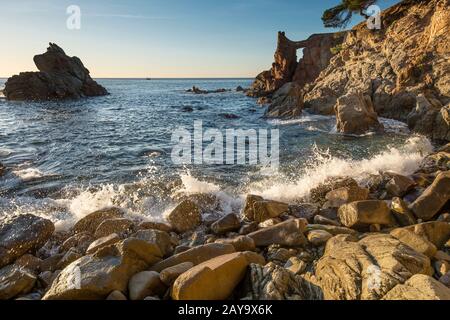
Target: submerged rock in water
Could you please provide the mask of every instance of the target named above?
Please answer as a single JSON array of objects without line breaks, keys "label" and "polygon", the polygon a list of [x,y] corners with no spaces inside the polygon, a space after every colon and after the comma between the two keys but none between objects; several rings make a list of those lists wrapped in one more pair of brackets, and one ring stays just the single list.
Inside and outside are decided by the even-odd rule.
[{"label": "submerged rock in water", "polygon": [[0,267],[7,265],[14,261],[16,259],[29,252],[35,251],[41,248],[54,232],[55,228],[53,224],[50,220],[45,219],[29,214],[24,214],[4,219],[0,224]]},{"label": "submerged rock in water", "polygon": [[4,165],[0,162],[0,177],[2,177],[5,173],[6,169]]},{"label": "submerged rock in water", "polygon": [[187,92],[197,94],[203,94],[218,93],[222,93],[227,92],[232,90],[221,88],[222,89],[210,90],[203,90],[195,86],[193,86],[192,89],[189,89],[185,91]]},{"label": "submerged rock in water", "polygon": [[76,99],[86,97],[108,95],[107,90],[92,79],[89,72],[78,57],[68,57],[63,50],[55,44],[51,43],[46,53],[34,56],[34,61],[40,72],[23,72],[8,79],[5,85],[4,94],[7,100],[32,101],[58,100],[65,99]]},{"label": "submerged rock in water", "polygon": [[362,134],[371,131],[383,131],[383,125],[379,123],[377,114],[375,111],[370,97],[359,92],[351,92],[346,95],[338,99],[335,108],[335,112],[337,120],[337,131],[347,134]]}]

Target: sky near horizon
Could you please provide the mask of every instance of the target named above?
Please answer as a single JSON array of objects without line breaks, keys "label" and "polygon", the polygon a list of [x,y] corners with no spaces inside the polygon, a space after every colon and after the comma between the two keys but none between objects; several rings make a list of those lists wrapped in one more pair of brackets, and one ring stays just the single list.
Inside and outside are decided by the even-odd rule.
[{"label": "sky near horizon", "polygon": [[[0,51],[0,77],[9,77],[20,72],[37,70],[32,59],[34,55],[45,52],[49,42],[55,42],[71,56],[79,56],[94,77],[151,78],[216,77],[255,77],[260,71],[270,68],[276,46],[277,31],[284,31],[291,40],[302,40],[314,33],[334,31],[323,27],[321,17],[324,10],[337,4],[339,0],[306,1],[298,0],[98,0],[94,1],[84,0],[0,0],[0,25],[2,32],[2,47]],[[65,10],[71,5],[77,5],[81,10],[81,28],[77,30],[67,29],[66,22],[69,17]],[[395,0],[382,0],[378,2],[382,10],[400,1]],[[354,23],[362,20],[355,18]]]}]

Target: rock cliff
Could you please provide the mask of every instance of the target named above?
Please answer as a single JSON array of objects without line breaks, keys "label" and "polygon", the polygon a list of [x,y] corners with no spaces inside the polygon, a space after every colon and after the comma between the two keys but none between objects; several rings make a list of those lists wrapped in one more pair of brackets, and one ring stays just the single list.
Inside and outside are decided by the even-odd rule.
[{"label": "rock cliff", "polygon": [[66,99],[75,99],[85,97],[108,95],[107,90],[92,79],[89,72],[78,57],[70,57],[56,44],[51,43],[46,53],[34,56],[34,62],[40,72],[23,72],[8,79],[5,85],[4,94],[7,100],[32,101],[55,100]]},{"label": "rock cliff", "polygon": [[[292,81],[301,85],[304,108],[313,113],[329,115],[335,114],[337,100],[352,90],[356,90],[371,98],[374,109],[379,116],[396,119],[407,122],[412,130],[427,135],[436,140],[450,141],[450,0],[432,0],[422,1],[406,0],[382,12],[382,28],[378,30],[369,30],[365,22],[358,25],[348,32],[342,34],[342,42],[336,44],[336,35],[322,35],[320,51],[315,47],[305,46],[304,57],[299,63],[293,76],[281,78],[284,83]],[[274,82],[265,81],[273,86],[266,86],[266,95],[278,89]],[[310,65],[313,61],[317,61],[311,69],[316,72],[309,73],[304,71],[305,65]],[[258,76],[255,86],[259,83],[267,72]],[[276,74],[273,67],[270,80]],[[330,43],[330,37],[335,38]]]}]

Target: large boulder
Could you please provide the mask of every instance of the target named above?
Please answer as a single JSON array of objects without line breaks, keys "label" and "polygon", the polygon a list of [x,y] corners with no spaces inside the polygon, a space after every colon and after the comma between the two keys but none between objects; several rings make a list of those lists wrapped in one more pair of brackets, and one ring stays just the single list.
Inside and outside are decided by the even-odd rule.
[{"label": "large boulder", "polygon": [[375,111],[370,97],[359,92],[349,92],[348,94],[339,98],[335,107],[335,112],[337,120],[337,130],[342,133],[349,134],[362,134],[371,131],[383,131],[383,125],[378,121],[378,117]]},{"label": "large boulder", "polygon": [[436,246],[432,243],[423,237],[417,234],[410,230],[402,228],[398,228],[391,231],[390,234],[397,239],[406,245],[412,248],[418,252],[423,254],[431,258],[436,254],[437,250]]},{"label": "large boulder", "polygon": [[265,114],[266,118],[291,118],[300,116],[302,112],[303,106],[303,96],[302,87],[298,84],[294,82],[290,82],[283,85],[280,89],[276,91],[272,98],[272,102],[269,106]]},{"label": "large boulder", "polygon": [[77,99],[83,97],[100,96],[108,94],[107,90],[100,85],[91,78],[89,70],[86,69],[79,58],[67,56],[63,50],[55,44],[50,43],[46,53],[34,56],[34,61],[39,72],[24,72],[9,78],[5,84],[4,94],[7,100],[32,100],[30,101],[41,100]]},{"label": "large boulder", "polygon": [[249,234],[247,236],[253,239],[257,247],[261,247],[268,246],[274,244],[278,244],[284,246],[301,246],[306,245],[307,241],[303,233],[304,233],[307,224],[306,220],[302,219],[291,219],[282,223],[275,225],[271,227],[264,228]]},{"label": "large boulder", "polygon": [[93,300],[104,299],[112,292],[116,290],[123,292],[126,291],[130,278],[137,273],[145,270],[157,262],[161,260],[162,254],[158,247],[145,241],[133,238],[129,238],[114,245],[102,248],[92,255],[88,255],[81,258],[72,263],[63,270],[60,273],[53,282],[50,288],[43,298],[45,300]]},{"label": "large boulder", "polygon": [[358,242],[353,242],[340,239],[336,237],[328,241],[324,255],[317,263],[315,274],[323,291],[325,299],[330,300],[378,300],[398,284],[402,284],[415,274],[423,274],[430,275],[432,272],[429,258],[407,246],[391,236],[382,234],[368,236]]},{"label": "large boulder", "polygon": [[252,263],[264,265],[265,261],[263,257],[253,252],[239,252],[217,257],[207,261],[192,268],[178,277],[173,286],[171,297],[176,300],[224,300],[230,297],[236,287],[245,276],[248,266]]},{"label": "large boulder", "polygon": [[383,300],[450,300],[450,289],[443,284],[433,278],[432,277],[420,274],[417,274],[410,278],[403,284],[398,284],[383,297]]},{"label": "large boulder", "polygon": [[122,218],[117,218],[115,219],[108,219],[102,222],[97,228],[94,234],[95,238],[101,238],[109,235],[115,233],[119,235],[123,235],[133,230],[134,224],[130,219]]},{"label": "large boulder", "polygon": [[201,215],[201,211],[199,207],[193,202],[189,200],[185,200],[178,205],[173,211],[168,214],[167,220],[170,224],[177,232],[182,233],[194,229],[200,225],[202,219]]},{"label": "large boulder", "polygon": [[369,191],[367,188],[362,188],[358,186],[349,186],[333,190],[327,193],[325,197],[327,201],[325,204],[326,207],[337,208],[343,205],[356,201],[362,201],[368,199]]},{"label": "large boulder", "polygon": [[26,294],[30,292],[34,286],[36,282],[37,278],[29,271],[25,269],[15,265],[10,265],[0,269],[0,300],[7,300],[15,297],[21,294]]},{"label": "large boulder", "polygon": [[357,201],[341,206],[338,211],[338,216],[341,222],[344,226],[357,229],[367,227],[373,224],[384,225],[390,225],[394,219],[391,215],[390,209],[386,202],[375,200],[367,200],[365,201]]},{"label": "large boulder", "polygon": [[211,229],[214,233],[219,235],[234,231],[239,230],[241,226],[241,223],[239,217],[235,214],[231,213],[223,217],[211,225]]},{"label": "large boulder", "polygon": [[163,255],[163,256],[167,256],[173,252],[173,245],[172,240],[170,236],[167,232],[156,230],[150,229],[148,230],[141,230],[134,234],[133,237],[155,244],[159,247]]},{"label": "large boulder", "polygon": [[234,247],[230,244],[211,243],[209,244],[198,246],[176,254],[154,265],[151,270],[155,271],[160,272],[165,269],[185,262],[190,262],[197,265],[205,261],[209,260],[218,256],[234,253],[235,251]]},{"label": "large boulder", "polygon": [[436,178],[432,185],[425,190],[419,198],[417,198],[411,206],[411,210],[413,211],[417,218],[424,220],[431,220],[443,207],[447,203],[450,198],[450,171],[446,171],[439,174]]},{"label": "large boulder", "polygon": [[264,200],[262,197],[253,195],[248,195],[246,201],[244,209],[243,214],[246,219],[251,221],[262,222],[272,218],[276,218],[285,213],[289,213],[289,205],[285,203],[280,202],[271,200]]},{"label": "large boulder", "polygon": [[450,223],[442,221],[431,221],[424,223],[418,224],[406,227],[404,229],[411,231],[418,235],[423,237],[435,245],[438,249],[443,247],[450,237]]},{"label": "large boulder", "polygon": [[124,213],[122,209],[114,207],[110,207],[112,208],[107,208],[96,211],[89,214],[82,218],[73,226],[72,231],[75,233],[87,232],[93,235],[97,229],[100,225],[100,224],[106,220],[113,219],[118,219],[123,217]]},{"label": "large boulder", "polygon": [[49,220],[29,214],[24,214],[5,218],[0,221],[0,268],[11,263],[11,262],[28,252],[36,251],[43,246],[53,233],[55,229],[53,223]]}]

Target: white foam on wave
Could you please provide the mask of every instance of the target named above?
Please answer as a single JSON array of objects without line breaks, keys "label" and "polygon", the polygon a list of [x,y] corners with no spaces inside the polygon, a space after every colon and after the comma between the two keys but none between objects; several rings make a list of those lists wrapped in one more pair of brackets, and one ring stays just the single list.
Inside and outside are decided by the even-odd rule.
[{"label": "white foam on wave", "polygon": [[27,169],[22,169],[14,170],[13,173],[22,180],[24,181],[28,181],[40,178],[46,176],[42,171],[36,168],[25,168]]},{"label": "white foam on wave", "polygon": [[371,174],[377,174],[384,171],[391,171],[400,174],[409,175],[415,172],[418,168],[423,158],[433,150],[433,148],[429,140],[423,137],[417,136],[409,139],[403,147],[389,147],[384,151],[367,159],[359,160],[346,159],[332,156],[326,151],[314,150],[315,157],[311,163],[306,164],[294,181],[285,179],[279,176],[250,185],[249,193],[260,195],[266,198],[271,199],[290,202],[308,197],[310,190],[318,186],[330,178],[344,176],[355,178],[359,182],[363,182],[364,178]]},{"label": "white foam on wave", "polygon": [[305,112],[300,118],[290,119],[285,120],[281,119],[274,119],[268,120],[268,123],[272,125],[282,126],[285,125],[290,125],[308,123],[312,122],[325,121],[330,121],[335,120],[335,116],[316,115],[310,114],[309,114]]}]

